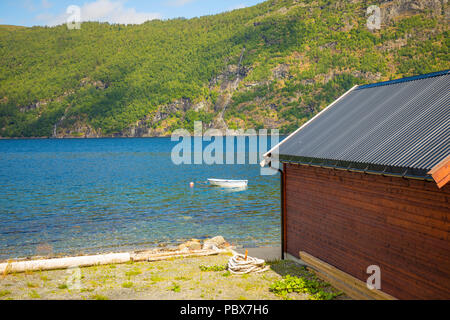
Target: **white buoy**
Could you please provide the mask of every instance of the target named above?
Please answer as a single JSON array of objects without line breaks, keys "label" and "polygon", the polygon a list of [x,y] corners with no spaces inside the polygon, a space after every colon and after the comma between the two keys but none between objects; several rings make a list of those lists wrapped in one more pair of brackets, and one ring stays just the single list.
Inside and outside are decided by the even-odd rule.
[{"label": "white buoy", "polygon": [[194,182],[190,182],[190,188],[194,188]]}]

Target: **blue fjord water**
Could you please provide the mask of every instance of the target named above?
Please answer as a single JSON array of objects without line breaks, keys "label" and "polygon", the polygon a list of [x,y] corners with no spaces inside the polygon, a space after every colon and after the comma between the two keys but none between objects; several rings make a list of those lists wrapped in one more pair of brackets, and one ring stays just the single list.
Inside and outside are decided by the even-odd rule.
[{"label": "blue fjord water", "polygon": [[[248,246],[279,245],[280,223],[279,176],[261,176],[259,165],[173,165],[171,159],[171,151],[177,142],[171,142],[169,138],[149,138],[145,139],[82,139],[0,140],[0,259],[18,258],[37,255],[92,253],[155,247],[159,245],[173,245],[185,239],[223,235],[228,241],[238,245]],[[209,178],[249,179],[249,185],[246,190],[236,191],[207,186],[204,182]],[[195,188],[188,187],[191,181],[196,182]]]}]

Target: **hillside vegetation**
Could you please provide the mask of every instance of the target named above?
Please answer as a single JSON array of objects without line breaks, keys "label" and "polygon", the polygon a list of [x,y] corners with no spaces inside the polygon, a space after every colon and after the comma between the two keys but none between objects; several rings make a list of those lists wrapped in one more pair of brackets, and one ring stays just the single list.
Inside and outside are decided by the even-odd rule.
[{"label": "hillside vegetation", "polygon": [[202,120],[205,127],[239,129],[277,128],[286,133],[291,132],[352,86],[448,69],[450,65],[449,48],[448,1],[430,0],[411,1],[401,0],[378,2],[382,15],[381,29],[372,31],[367,28],[367,8],[374,3],[366,1],[306,0],[270,0],[255,6],[217,15],[191,19],[155,20],[139,25],[115,25],[91,22],[82,24],[80,30],[69,30],[67,26],[20,28],[0,25],[0,137],[52,137],[149,136],[164,136],[179,128],[193,129],[193,121]]}]

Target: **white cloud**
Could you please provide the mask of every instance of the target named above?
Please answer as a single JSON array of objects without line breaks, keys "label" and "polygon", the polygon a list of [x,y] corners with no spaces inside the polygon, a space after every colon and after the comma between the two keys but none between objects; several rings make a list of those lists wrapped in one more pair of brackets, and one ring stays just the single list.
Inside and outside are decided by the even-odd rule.
[{"label": "white cloud", "polygon": [[[150,20],[161,19],[161,15],[157,13],[138,12],[133,8],[126,8],[122,1],[106,0],[97,0],[97,1],[84,4],[81,8],[81,21],[94,21],[114,23],[125,24],[140,24]],[[65,12],[59,15],[50,17],[42,15],[37,16],[36,19],[41,21],[50,26],[66,23],[68,18],[70,15]]]}]

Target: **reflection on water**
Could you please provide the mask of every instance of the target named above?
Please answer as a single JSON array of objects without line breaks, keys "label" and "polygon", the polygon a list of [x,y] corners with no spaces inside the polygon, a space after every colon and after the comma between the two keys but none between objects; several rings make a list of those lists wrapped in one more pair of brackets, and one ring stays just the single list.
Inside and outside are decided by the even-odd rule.
[{"label": "reflection on water", "polygon": [[210,186],[213,188],[217,189],[219,191],[227,193],[232,193],[245,191],[249,188],[247,186],[239,187],[226,187]]},{"label": "reflection on water", "polygon": [[[174,244],[189,238],[203,238],[222,234],[228,241],[242,245],[273,245],[279,242],[279,176],[261,176],[258,165],[172,165],[170,158],[170,153],[175,143],[163,138],[149,139],[14,140],[0,140],[0,259],[58,253],[90,253],[151,247],[161,244]],[[249,187],[242,189],[232,189],[209,186],[206,182],[210,177],[226,179],[249,179]],[[196,182],[193,189],[188,185],[191,181]]]}]

